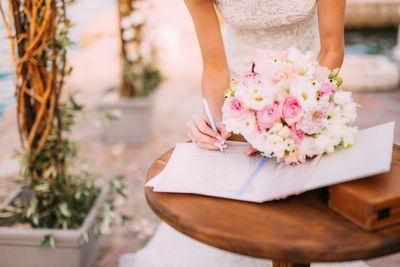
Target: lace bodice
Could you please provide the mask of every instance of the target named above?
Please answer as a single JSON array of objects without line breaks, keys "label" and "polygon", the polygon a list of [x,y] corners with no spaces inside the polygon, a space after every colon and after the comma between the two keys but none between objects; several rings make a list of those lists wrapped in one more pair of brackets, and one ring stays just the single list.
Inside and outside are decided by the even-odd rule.
[{"label": "lace bodice", "polygon": [[284,50],[294,46],[303,52],[311,51],[316,55],[319,50],[319,39],[317,19],[316,0],[214,0],[216,7],[226,22],[226,26],[223,31],[224,44],[231,76],[235,77],[242,72],[251,68],[253,50],[259,48],[269,50]]}]

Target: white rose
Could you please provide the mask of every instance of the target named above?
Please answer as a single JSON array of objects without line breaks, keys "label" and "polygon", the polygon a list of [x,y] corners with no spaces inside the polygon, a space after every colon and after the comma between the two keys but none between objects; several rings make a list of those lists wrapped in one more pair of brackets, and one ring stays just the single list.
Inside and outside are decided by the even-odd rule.
[{"label": "white rose", "polygon": [[339,105],[343,105],[348,103],[352,101],[352,93],[348,91],[338,91],[333,95],[333,99],[335,103]]},{"label": "white rose", "polygon": [[132,62],[136,61],[139,57],[138,53],[136,52],[138,51],[133,50],[129,50],[126,55],[128,60],[131,62]]}]

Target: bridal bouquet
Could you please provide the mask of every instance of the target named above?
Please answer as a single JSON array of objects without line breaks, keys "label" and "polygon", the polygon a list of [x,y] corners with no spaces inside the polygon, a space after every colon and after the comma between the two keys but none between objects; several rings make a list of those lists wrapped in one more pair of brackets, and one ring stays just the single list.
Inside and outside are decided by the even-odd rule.
[{"label": "bridal bouquet", "polygon": [[276,157],[278,162],[284,162],[292,165],[302,163],[308,158],[325,153],[332,153],[338,145],[348,149],[352,144],[357,128],[350,125],[355,119],[357,105],[352,99],[351,92],[341,90],[342,79],[338,75],[339,69],[331,71],[319,65],[315,57],[310,54],[303,54],[296,49],[292,48],[287,51],[273,51],[255,50],[254,55],[254,61],[251,71],[242,74],[240,78],[232,82],[230,87],[225,93],[225,101],[222,109],[223,113],[223,121],[228,131],[243,135],[246,140],[266,157]]}]

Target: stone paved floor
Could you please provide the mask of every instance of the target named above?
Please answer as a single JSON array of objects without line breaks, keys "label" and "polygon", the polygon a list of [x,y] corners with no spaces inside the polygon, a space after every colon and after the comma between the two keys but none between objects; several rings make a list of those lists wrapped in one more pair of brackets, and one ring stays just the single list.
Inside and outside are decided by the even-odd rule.
[{"label": "stone paved floor", "polygon": [[[135,251],[145,245],[159,224],[159,220],[147,206],[143,193],[143,181],[147,169],[158,156],[176,143],[187,139],[185,131],[185,122],[195,112],[201,112],[200,91],[201,61],[192,23],[182,1],[178,0],[167,1],[156,0],[157,16],[161,25],[157,32],[158,40],[161,45],[160,51],[161,65],[166,79],[155,95],[155,104],[152,120],[152,132],[150,141],[143,146],[128,146],[124,143],[106,144],[101,140],[97,117],[93,110],[101,90],[118,85],[120,68],[118,60],[118,43],[115,11],[103,15],[82,33],[84,48],[70,60],[75,70],[68,80],[65,91],[78,93],[77,100],[86,105],[86,109],[74,131],[76,137],[81,141],[82,157],[88,156],[93,162],[93,168],[99,175],[99,179],[120,174],[124,175],[124,181],[129,191],[129,197],[125,203],[119,206],[117,212],[123,212],[133,216],[133,220],[125,225],[117,227],[109,234],[101,237],[101,246],[97,266],[102,267],[117,266],[118,259],[122,254]],[[357,93],[354,98],[363,106],[357,121],[361,129],[392,120],[397,121],[395,142],[400,143],[400,90],[384,93]],[[0,120],[0,202],[15,186],[12,182],[18,168],[18,161],[9,157],[18,144],[14,110],[10,108]],[[374,267],[400,266],[400,255],[396,255],[368,262]],[[165,10],[174,5],[174,15],[167,14]]]}]

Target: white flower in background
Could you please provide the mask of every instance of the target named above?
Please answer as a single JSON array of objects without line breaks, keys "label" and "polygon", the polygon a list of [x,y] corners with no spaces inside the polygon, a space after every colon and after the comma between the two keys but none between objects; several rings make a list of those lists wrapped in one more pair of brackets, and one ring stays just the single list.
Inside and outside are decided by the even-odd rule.
[{"label": "white flower in background", "polygon": [[125,17],[121,19],[121,25],[122,29],[126,30],[127,29],[131,27],[131,25],[132,27],[131,22],[129,17]]},{"label": "white flower in background", "polygon": [[130,21],[132,25],[137,26],[143,24],[145,21],[145,17],[142,12],[138,11],[134,11],[129,17]]},{"label": "white flower in background", "polygon": [[335,103],[339,105],[343,105],[348,103],[352,101],[352,92],[346,91],[338,91],[333,95],[333,99]]},{"label": "white flower in background", "polygon": [[135,36],[135,30],[133,29],[125,29],[127,30],[123,30],[122,37],[122,38],[124,41],[128,41],[132,40]]},{"label": "white flower in background", "polygon": [[114,109],[113,110],[112,109],[110,113],[114,118],[118,118],[117,119],[121,117],[123,113],[120,109]]},{"label": "white flower in background", "polygon": [[138,55],[137,51],[133,50],[129,50],[128,52],[127,50],[126,56],[128,60],[132,62],[136,61],[139,57],[139,53]]},{"label": "white flower in background", "polygon": [[152,58],[152,49],[153,49],[152,45],[152,41],[149,35],[148,35],[141,41],[140,45],[139,50],[145,64],[147,64],[151,62]]}]

